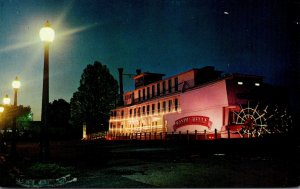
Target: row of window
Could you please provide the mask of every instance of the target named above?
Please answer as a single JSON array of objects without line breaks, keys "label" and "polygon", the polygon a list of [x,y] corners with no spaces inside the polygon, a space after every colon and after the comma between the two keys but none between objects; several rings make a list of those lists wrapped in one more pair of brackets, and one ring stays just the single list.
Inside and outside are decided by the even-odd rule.
[{"label": "row of window", "polygon": [[[138,107],[134,108],[130,108],[128,114],[129,117],[138,117],[142,116],[147,115],[163,112],[170,112],[172,111],[172,107],[175,111],[178,111],[179,103],[177,98],[173,99],[175,100],[168,100],[161,102],[145,105]],[[122,111],[119,111],[119,116],[122,118],[124,118],[124,110],[120,110]],[[112,111],[111,113],[111,117],[117,117],[117,111]]]},{"label": "row of window", "polygon": [[135,102],[139,102],[144,101],[147,99],[153,98],[157,96],[164,95],[168,93],[177,92],[179,89],[178,77],[174,77],[176,78],[171,78],[167,80],[162,81],[158,83],[154,84],[151,85],[138,90],[137,93],[133,97],[132,94],[127,94],[125,97],[125,101],[131,99],[136,99]]},{"label": "row of window", "polygon": [[[162,94],[166,94],[167,90],[169,92],[167,93],[172,93],[172,79],[168,79],[170,80],[165,80],[161,82],[156,84],[156,85],[149,86],[142,89],[138,90],[138,99],[139,103],[140,101],[152,98],[156,96],[160,96]],[[176,77],[173,82],[174,82],[174,91],[177,92],[178,90],[178,78]],[[167,88],[167,84],[165,83],[168,83],[168,90]],[[161,86],[162,84],[162,88]]]},{"label": "row of window", "polygon": [[[125,129],[129,130],[127,129],[140,129],[144,127],[145,126],[145,127],[149,127],[149,126],[146,125],[146,126],[141,123],[140,125],[131,124],[130,123],[126,129],[125,127]],[[123,125],[121,125],[118,127],[112,123],[110,125],[111,130],[112,129],[124,129],[124,125],[123,127]],[[154,127],[155,125],[155,127],[158,126],[158,122],[156,120],[155,122],[151,122],[150,127]],[[162,126],[160,125],[159,125],[160,127]]]}]

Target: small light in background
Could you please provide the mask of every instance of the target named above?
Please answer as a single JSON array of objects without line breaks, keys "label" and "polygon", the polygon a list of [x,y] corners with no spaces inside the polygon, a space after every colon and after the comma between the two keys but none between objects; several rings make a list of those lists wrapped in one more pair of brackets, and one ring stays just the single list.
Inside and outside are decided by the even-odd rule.
[{"label": "small light in background", "polygon": [[3,104],[5,105],[9,105],[11,100],[10,99],[7,94],[6,95],[3,99]]},{"label": "small light in background", "polygon": [[255,83],[255,86],[260,86],[260,83]]},{"label": "small light in background", "polygon": [[243,85],[243,82],[241,81],[236,82],[239,84],[237,85]]},{"label": "small light in background", "polygon": [[226,15],[229,15],[229,12],[228,11],[224,11],[225,16]]}]

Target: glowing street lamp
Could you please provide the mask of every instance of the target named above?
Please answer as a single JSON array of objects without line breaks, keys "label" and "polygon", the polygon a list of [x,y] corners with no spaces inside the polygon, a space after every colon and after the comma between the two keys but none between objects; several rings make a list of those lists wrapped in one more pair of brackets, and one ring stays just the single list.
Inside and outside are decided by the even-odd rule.
[{"label": "glowing street lamp", "polygon": [[20,81],[19,80],[17,76],[14,81],[12,83],[12,87],[15,89],[19,89],[21,85]]},{"label": "glowing street lamp", "polygon": [[9,105],[11,100],[8,96],[7,93],[3,99],[3,104],[5,105]]},{"label": "glowing street lamp", "polygon": [[42,137],[40,138],[44,141],[41,141],[40,148],[41,161],[46,161],[49,153],[48,143],[45,130],[47,126],[48,102],[49,104],[49,47],[51,43],[54,39],[55,38],[55,34],[54,30],[50,27],[50,24],[47,20],[44,27],[40,29],[39,35],[42,42],[44,42],[44,66],[43,81],[42,102],[42,109],[41,118],[42,124],[41,131]]},{"label": "glowing street lamp", "polygon": [[55,31],[49,26],[51,26],[49,22],[47,21],[46,20],[45,26],[42,28],[41,28],[39,33],[41,41],[44,42],[53,42],[53,41],[55,37]]},{"label": "glowing street lamp", "polygon": [[12,81],[12,86],[14,90],[14,106],[17,106],[17,97],[18,89],[20,88],[21,84],[17,76],[13,82]]}]

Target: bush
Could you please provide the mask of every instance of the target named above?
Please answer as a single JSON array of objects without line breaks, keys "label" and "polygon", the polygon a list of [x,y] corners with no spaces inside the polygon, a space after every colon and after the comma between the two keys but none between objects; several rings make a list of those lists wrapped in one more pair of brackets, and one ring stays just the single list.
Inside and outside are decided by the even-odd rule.
[{"label": "bush", "polygon": [[71,173],[73,170],[73,168],[69,167],[63,167],[53,163],[35,163],[35,164],[24,171],[24,175],[26,178],[37,179],[47,179],[58,178],[66,175]]}]

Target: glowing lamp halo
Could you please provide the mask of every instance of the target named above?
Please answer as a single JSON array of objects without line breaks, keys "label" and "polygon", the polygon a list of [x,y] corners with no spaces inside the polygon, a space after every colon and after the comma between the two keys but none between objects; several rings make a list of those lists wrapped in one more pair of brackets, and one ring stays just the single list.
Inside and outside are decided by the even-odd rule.
[{"label": "glowing lamp halo", "polygon": [[16,78],[12,83],[13,90],[14,89],[19,89],[21,87],[21,83],[18,78],[17,76]]},{"label": "glowing lamp halo", "polygon": [[51,28],[49,22],[47,21],[44,27],[41,28],[39,33],[41,41],[44,42],[53,42],[53,41],[55,37],[55,33],[54,29]]},{"label": "glowing lamp halo", "polygon": [[6,105],[10,104],[10,100],[11,101],[9,97],[8,96],[7,94],[3,99],[3,104]]}]

